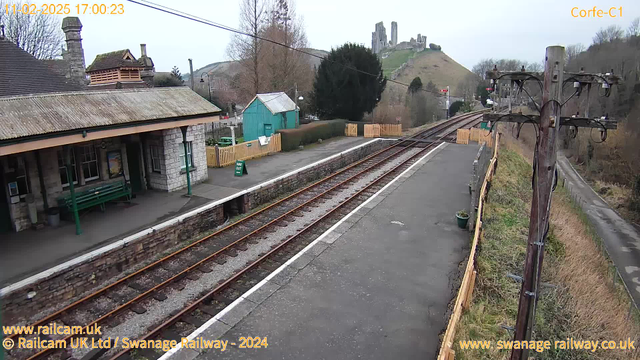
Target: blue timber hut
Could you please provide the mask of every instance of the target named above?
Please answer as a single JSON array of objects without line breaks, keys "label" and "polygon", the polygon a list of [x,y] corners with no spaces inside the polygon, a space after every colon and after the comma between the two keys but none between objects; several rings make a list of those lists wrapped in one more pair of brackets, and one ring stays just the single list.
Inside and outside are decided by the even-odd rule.
[{"label": "blue timber hut", "polygon": [[252,101],[247,105],[243,111],[243,132],[245,141],[257,140],[259,136],[269,136],[280,129],[291,129],[297,127],[296,115],[296,104],[283,92],[257,94]]}]

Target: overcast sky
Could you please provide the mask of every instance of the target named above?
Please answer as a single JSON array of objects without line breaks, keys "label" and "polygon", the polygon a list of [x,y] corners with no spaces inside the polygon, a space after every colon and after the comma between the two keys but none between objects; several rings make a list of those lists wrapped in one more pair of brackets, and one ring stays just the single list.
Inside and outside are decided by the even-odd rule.
[{"label": "overcast sky", "polygon": [[[390,40],[391,20],[398,23],[398,41],[406,41],[420,33],[427,36],[427,41],[441,45],[444,52],[469,69],[481,59],[489,57],[500,58],[516,58],[532,62],[542,60],[546,46],[579,43],[589,45],[594,34],[600,28],[615,24],[626,30],[631,21],[640,15],[640,0],[601,1],[563,0],[546,0],[526,1],[522,0],[488,1],[470,0],[414,1],[392,0],[296,0],[297,14],[303,18],[310,47],[327,50],[348,42],[362,43],[369,47],[376,22],[383,21]],[[188,72],[188,58],[193,58],[195,70],[212,62],[228,60],[225,50],[230,39],[229,32],[160,12],[121,0],[124,4],[124,15],[79,15],[83,24],[83,42],[87,66],[91,63],[97,54],[127,48],[138,58],[140,54],[139,43],[147,43],[148,55],[153,58],[157,71],[169,71],[176,64],[184,74]],[[154,2],[236,28],[239,24],[239,0],[155,0]],[[582,9],[598,8],[607,11],[612,7],[622,7],[622,15],[615,18],[573,18],[570,11],[576,6]],[[119,3],[119,1],[101,1],[101,3]],[[74,5],[81,1],[71,0]]]}]

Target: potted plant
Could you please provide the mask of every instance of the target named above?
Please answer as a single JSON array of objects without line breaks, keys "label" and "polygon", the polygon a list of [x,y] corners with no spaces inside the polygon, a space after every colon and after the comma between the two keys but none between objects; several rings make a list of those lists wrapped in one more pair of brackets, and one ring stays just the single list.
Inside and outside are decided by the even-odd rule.
[{"label": "potted plant", "polygon": [[457,222],[459,227],[464,229],[465,228],[467,227],[468,219],[469,219],[469,215],[465,210],[461,210],[456,213]]}]

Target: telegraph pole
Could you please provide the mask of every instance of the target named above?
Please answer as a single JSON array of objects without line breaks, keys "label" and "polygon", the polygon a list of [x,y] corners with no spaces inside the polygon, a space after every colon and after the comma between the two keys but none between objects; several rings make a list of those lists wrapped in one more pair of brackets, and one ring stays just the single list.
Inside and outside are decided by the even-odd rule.
[{"label": "telegraph pole", "polygon": [[[537,139],[534,155],[533,194],[532,198],[529,231],[523,277],[517,277],[522,284],[520,293],[514,337],[515,342],[530,341],[535,321],[536,306],[540,296],[540,280],[544,255],[545,240],[549,227],[551,196],[556,183],[556,155],[559,135],[558,131],[562,126],[599,129],[602,142],[606,139],[607,129],[617,129],[617,121],[606,118],[589,118],[587,109],[585,117],[561,117],[561,107],[574,96],[579,97],[585,88],[588,98],[592,85],[601,85],[605,96],[611,95],[611,85],[618,84],[619,78],[612,73],[600,74],[586,73],[582,70],[578,73],[564,73],[564,47],[552,46],[546,49],[545,66],[544,73],[525,72],[524,66],[521,71],[500,73],[496,67],[487,73],[487,77],[491,79],[495,92],[500,91],[499,80],[510,80],[509,87],[518,86],[519,92],[524,91],[538,110],[541,115],[525,115],[514,112],[485,114],[483,119],[492,123],[501,122],[519,123],[519,127],[526,122],[536,125]],[[528,81],[536,81],[542,85],[542,101],[539,106],[523,86]],[[509,360],[523,360],[528,358],[528,349],[513,349]],[[562,93],[563,85],[573,83],[574,93],[563,102]]]},{"label": "telegraph pole", "polygon": [[[560,46],[551,46],[546,49],[545,67],[540,118],[539,140],[536,145],[534,160],[533,196],[532,197],[529,232],[522,287],[520,293],[517,319],[515,329],[514,341],[530,340],[533,327],[537,301],[539,297],[539,285],[544,253],[544,244],[549,225],[549,217],[556,165],[557,135],[560,122],[561,98],[562,94],[564,62],[564,48]],[[528,349],[513,349],[510,360],[519,360],[528,358]]]}]

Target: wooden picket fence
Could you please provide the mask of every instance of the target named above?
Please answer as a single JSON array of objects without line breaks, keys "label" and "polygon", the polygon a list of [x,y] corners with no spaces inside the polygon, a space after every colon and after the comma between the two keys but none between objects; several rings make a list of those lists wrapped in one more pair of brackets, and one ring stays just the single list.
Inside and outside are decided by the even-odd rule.
[{"label": "wooden picket fence", "polygon": [[357,124],[353,124],[347,123],[345,127],[345,136],[352,137],[357,137]]},{"label": "wooden picket fence", "polygon": [[490,131],[485,129],[477,128],[472,128],[470,129],[469,140],[471,141],[475,141],[479,143],[479,144],[486,143],[487,143],[488,146],[492,147],[492,137]]},{"label": "wooden picket fence", "polygon": [[366,138],[377,137],[381,137],[380,133],[381,129],[380,124],[365,124],[364,127],[364,137]]},{"label": "wooden picket fence", "polygon": [[463,279],[458,292],[452,314],[449,321],[442,343],[437,360],[453,360],[455,356],[455,352],[453,349],[456,327],[462,314],[462,311],[468,309],[471,303],[475,280],[477,273],[474,267],[477,246],[482,236],[482,216],[488,183],[491,179],[494,173],[498,152],[498,141],[499,137],[496,133],[495,145],[493,155],[488,167],[479,195],[479,199],[473,239],[469,257]]},{"label": "wooden picket fence", "polygon": [[[401,138],[402,134],[402,124],[364,124],[364,137],[396,136]],[[358,124],[347,123],[345,126],[345,136],[358,136],[357,130]]]},{"label": "wooden picket fence", "polygon": [[469,130],[467,129],[457,129],[456,139],[456,143],[459,144],[468,144],[469,142]]},{"label": "wooden picket fence", "polygon": [[400,124],[379,124],[380,126],[380,135],[383,136],[402,136],[402,125]]},{"label": "wooden picket fence", "polygon": [[218,147],[216,152],[216,146],[207,146],[207,167],[222,167],[234,164],[236,160],[246,160],[263,156],[273,153],[281,151],[281,134],[277,133],[271,136],[271,140],[267,145],[261,146],[258,140],[255,140],[238,144],[234,146],[222,147]]},{"label": "wooden picket fence", "polygon": [[458,129],[456,137],[456,143],[461,144],[467,144],[471,141],[479,142],[478,144],[486,143],[489,147],[493,147],[493,138],[489,130],[477,128],[472,128],[470,129]]}]

